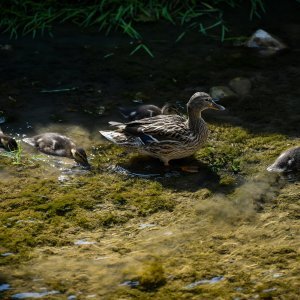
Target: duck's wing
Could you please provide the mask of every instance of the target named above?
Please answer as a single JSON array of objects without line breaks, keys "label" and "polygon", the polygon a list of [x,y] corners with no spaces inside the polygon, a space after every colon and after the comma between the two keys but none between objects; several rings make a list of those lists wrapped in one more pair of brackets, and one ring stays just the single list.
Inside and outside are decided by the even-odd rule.
[{"label": "duck's wing", "polygon": [[119,129],[119,130],[127,135],[134,136],[140,138],[144,144],[166,142],[175,143],[182,140],[185,140],[185,138],[189,133],[186,120],[185,118],[177,115],[160,115],[155,117],[139,120],[120,125],[116,125]]}]

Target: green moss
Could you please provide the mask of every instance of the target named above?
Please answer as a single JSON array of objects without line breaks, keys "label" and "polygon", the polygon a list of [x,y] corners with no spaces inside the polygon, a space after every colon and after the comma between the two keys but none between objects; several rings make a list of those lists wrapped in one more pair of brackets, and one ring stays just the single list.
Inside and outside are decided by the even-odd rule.
[{"label": "green moss", "polygon": [[166,283],[166,279],[164,269],[161,263],[157,260],[153,260],[145,263],[142,268],[138,277],[139,282],[140,284],[140,288],[150,291],[158,288]]},{"label": "green moss", "polygon": [[236,183],[236,179],[235,177],[231,175],[226,174],[224,175],[220,178],[219,184],[220,182],[220,185],[225,186],[231,186],[235,184]]},{"label": "green moss", "polygon": [[[9,171],[12,180],[4,180],[0,186],[0,253],[13,252],[12,256],[0,257],[0,264],[9,274],[14,287],[24,289],[28,281],[28,289],[39,286],[27,279],[41,273],[49,288],[65,292],[64,296],[80,290],[84,295],[95,294],[100,290],[105,290],[109,299],[205,299],[250,298],[257,293],[260,298],[278,297],[286,292],[291,299],[296,295],[295,274],[285,275],[277,279],[265,274],[274,268],[279,273],[295,269],[296,254],[295,235],[299,195],[296,185],[289,185],[280,190],[281,186],[276,179],[265,180],[265,167],[289,144],[293,145],[297,142],[279,134],[257,135],[239,127],[220,125],[211,125],[211,135],[209,141],[194,156],[209,167],[196,174],[182,174],[178,177],[149,180],[128,177],[109,172],[107,167],[114,164],[128,162],[134,154],[126,154],[122,149],[109,145],[97,145],[91,150],[95,156],[92,162],[94,169],[86,176],[75,176],[65,185],[60,183],[55,175],[45,179],[37,173],[43,167],[36,165],[35,169],[13,166],[8,158],[4,158],[3,172]],[[136,288],[119,286],[123,281],[124,268],[131,268],[130,276],[141,284]],[[198,280],[213,278],[223,274],[225,279],[218,283],[209,285],[199,285],[192,289],[185,287]],[[80,246],[74,250],[74,240],[82,237],[95,241],[96,244]],[[255,210],[255,203],[264,203],[263,208],[258,215]],[[142,229],[142,223],[155,224]],[[160,259],[146,259],[156,254]],[[108,287],[104,286],[107,279],[112,280]],[[139,270],[136,261],[143,262]],[[278,289],[266,292],[270,286]],[[36,268],[31,272],[31,263]]]}]

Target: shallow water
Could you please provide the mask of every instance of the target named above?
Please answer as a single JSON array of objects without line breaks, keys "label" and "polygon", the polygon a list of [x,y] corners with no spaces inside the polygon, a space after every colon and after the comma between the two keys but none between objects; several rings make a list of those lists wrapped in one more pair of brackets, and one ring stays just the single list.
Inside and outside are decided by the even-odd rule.
[{"label": "shallow water", "polygon": [[[298,47],[297,41],[289,52],[268,58],[259,56],[256,52],[192,35],[180,44],[170,46],[171,33],[175,35],[176,28],[171,28],[167,37],[164,30],[156,28],[161,38],[151,42],[156,55],[154,60],[142,54],[132,57],[123,53],[130,53],[130,41],[116,36],[109,37],[104,45],[99,42],[98,35],[92,32],[79,33],[71,28],[60,28],[55,39],[40,38],[33,41],[28,38],[10,42],[13,50],[5,53],[0,65],[6,71],[1,74],[1,99],[7,121],[1,125],[3,130],[20,140],[23,149],[19,162],[14,154],[0,153],[0,216],[1,236],[0,280],[13,289],[2,290],[4,297],[59,299],[88,299],[165,299],[171,296],[177,299],[231,299],[244,299],[285,296],[289,299],[295,299],[299,288],[297,256],[299,241],[298,209],[300,192],[298,181],[267,173],[266,168],[282,150],[298,144],[299,102],[300,91],[298,85],[300,78]],[[116,109],[120,104],[131,106],[141,102],[161,105],[168,100],[186,102],[193,92],[200,90],[207,91],[214,85],[227,85],[229,80],[239,76],[248,77],[253,85],[249,96],[219,101],[227,108],[225,112],[204,112],[211,131],[208,142],[191,158],[171,162],[171,170],[166,170],[158,160],[129,153],[106,142],[97,131],[109,128],[107,121],[122,121]],[[37,152],[20,139],[43,132],[59,132],[72,138],[87,151],[92,167],[89,171],[77,165],[71,159],[48,156]],[[185,165],[197,167],[197,173],[188,173],[181,170]],[[281,29],[282,39],[290,39],[289,33]],[[17,100],[13,104],[8,95]]]}]

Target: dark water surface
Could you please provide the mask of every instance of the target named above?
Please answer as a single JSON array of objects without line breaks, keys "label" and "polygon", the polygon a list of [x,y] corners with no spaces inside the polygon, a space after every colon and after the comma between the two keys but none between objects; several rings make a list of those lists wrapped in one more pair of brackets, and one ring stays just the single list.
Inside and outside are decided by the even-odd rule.
[{"label": "dark water surface", "polygon": [[[1,254],[0,285],[4,299],[21,299],[39,296],[49,299],[202,299],[296,299],[298,286],[296,257],[299,227],[296,222],[299,205],[299,184],[297,180],[289,181],[267,173],[265,169],[272,159],[285,148],[299,143],[300,105],[300,25],[292,16],[282,27],[273,22],[265,23],[269,32],[276,34],[290,46],[289,50],[270,57],[260,56],[257,50],[234,46],[232,42],[224,43],[192,33],[180,43],[174,42],[180,30],[173,26],[149,24],[141,27],[154,54],[154,59],[142,52],[129,56],[134,46],[128,37],[116,34],[106,37],[94,30],[82,31],[69,25],[56,27],[53,38],[44,37],[32,40],[29,36],[12,41],[1,35],[0,44],[11,44],[11,50],[0,50],[0,109],[8,120],[0,127],[18,139],[47,131],[56,131],[71,137],[87,150],[93,169],[89,172],[75,165],[72,160],[45,156],[22,144],[23,154],[27,160],[25,166],[15,166],[6,155],[0,155],[1,201],[3,242],[0,246]],[[134,106],[140,101],[161,106],[167,101],[178,101],[184,105],[195,91],[208,91],[213,86],[225,85],[236,76],[251,79],[252,87],[249,95],[219,102],[226,107],[226,112],[206,111],[203,118],[208,121],[212,133],[206,146],[192,158],[171,162],[171,170],[165,170],[160,162],[154,159],[132,155],[109,145],[97,131],[108,128],[108,120],[121,121],[117,106]],[[254,29],[243,25],[232,35],[250,35]],[[184,173],[180,168],[186,164],[197,166],[198,173]],[[113,215],[117,210],[119,218],[99,221],[102,213]],[[58,203],[53,217],[51,201],[63,198],[67,205]],[[10,237],[19,241],[10,244]],[[28,233],[23,239],[17,235]]]}]

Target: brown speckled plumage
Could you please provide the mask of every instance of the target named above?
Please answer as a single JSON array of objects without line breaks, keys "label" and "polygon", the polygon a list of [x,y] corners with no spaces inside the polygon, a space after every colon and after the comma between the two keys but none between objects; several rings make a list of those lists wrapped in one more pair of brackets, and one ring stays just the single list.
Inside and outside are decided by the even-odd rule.
[{"label": "brown speckled plumage", "polygon": [[188,115],[188,119],[178,115],[161,115],[154,117],[130,122],[124,124],[122,123],[110,122],[111,125],[118,128],[114,131],[100,131],[101,134],[109,140],[121,146],[133,149],[141,153],[149,155],[158,158],[163,161],[165,165],[168,165],[169,161],[173,159],[177,159],[189,156],[199,149],[206,140],[208,135],[208,129],[206,124],[201,115],[202,111],[209,108],[223,110],[223,107],[214,103],[209,95],[205,93],[199,92],[192,96],[187,105]]}]

